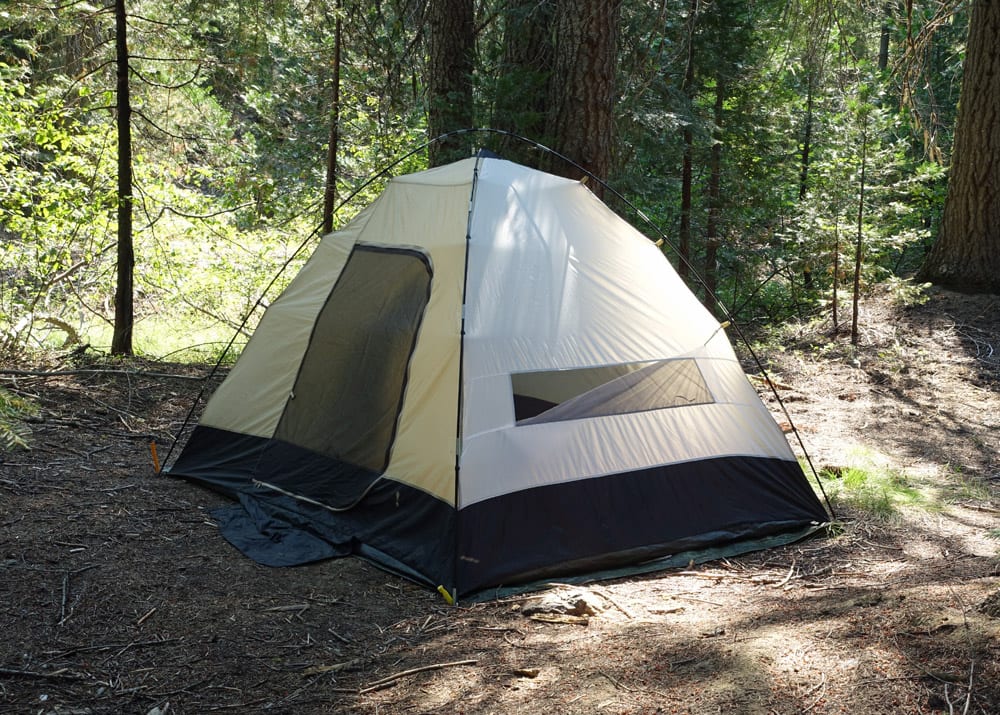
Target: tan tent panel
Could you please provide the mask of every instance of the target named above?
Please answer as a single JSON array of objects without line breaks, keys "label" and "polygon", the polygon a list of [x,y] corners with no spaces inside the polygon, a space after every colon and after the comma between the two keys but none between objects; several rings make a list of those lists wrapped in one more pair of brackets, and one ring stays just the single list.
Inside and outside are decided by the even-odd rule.
[{"label": "tan tent panel", "polygon": [[[362,216],[342,235],[323,241],[309,261],[278,299],[268,308],[244,352],[245,357],[239,360],[206,407],[201,424],[260,437],[270,437],[274,432],[291,392],[300,362],[290,356],[302,355],[307,347],[315,318],[325,301],[331,279],[339,275],[353,247],[355,237],[371,212]],[[254,404],[254,410],[246,409],[247,404]]]}]

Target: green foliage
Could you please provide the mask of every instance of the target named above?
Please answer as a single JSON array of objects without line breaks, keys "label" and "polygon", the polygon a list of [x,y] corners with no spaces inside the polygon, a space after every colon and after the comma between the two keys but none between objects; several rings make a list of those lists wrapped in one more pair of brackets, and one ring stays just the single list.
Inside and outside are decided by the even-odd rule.
[{"label": "green foliage", "polygon": [[[250,313],[241,340],[255,327],[260,311],[251,312],[269,282],[318,224],[329,116],[327,66],[332,49],[327,10],[311,4],[260,5],[232,2],[193,3],[189,18],[179,18],[174,7],[155,0],[141,0],[128,6],[132,67],[136,274],[136,350],[148,354],[174,353],[196,359],[221,349]],[[111,36],[109,13],[68,10],[34,16],[27,7],[15,17],[18,52],[0,68],[0,231],[0,356],[83,340],[100,349],[109,343],[114,284],[116,187],[114,118],[106,111],[114,102],[109,43],[80,43],[80,35]],[[338,161],[341,195],[421,138],[420,109],[374,91],[363,47],[346,61],[342,91],[342,151]],[[381,189],[376,181],[335,218],[341,224]],[[273,298],[312,249],[308,244],[265,299]],[[422,169],[420,156],[403,163],[399,170]],[[55,61],[72,54],[72,65]]]},{"label": "green foliage", "polygon": [[37,414],[37,407],[31,402],[0,388],[0,452],[12,450],[18,448],[28,448],[28,431],[22,422],[24,418]]},{"label": "green foliage", "polygon": [[911,484],[903,473],[873,464],[850,466],[839,468],[828,468],[819,473],[827,493],[834,505],[843,505],[880,519],[889,519],[894,517],[902,507],[911,506],[928,508],[929,503],[923,492]]},{"label": "green foliage", "polygon": [[113,157],[108,150],[107,129],[90,123],[81,106],[87,94],[76,91],[71,103],[62,84],[32,85],[27,67],[0,64],[0,165],[5,169],[0,175],[0,233],[6,239],[0,242],[0,279],[0,355],[34,338],[39,319],[51,326],[55,320],[74,325],[78,321],[71,308],[78,295],[92,297],[93,282],[84,280],[71,284],[70,279],[88,269],[98,272],[105,268],[109,244],[105,228],[116,200],[106,179]]},{"label": "green foliage", "polygon": [[[718,294],[741,322],[809,321],[829,310],[830,299],[850,281],[860,206],[864,287],[886,282],[905,305],[919,300],[919,288],[901,281],[918,265],[937,229],[946,187],[945,163],[957,99],[966,15],[939,5],[760,0],[714,0],[690,16],[690,0],[622,4],[616,116],[617,168],[608,180],[672,239],[679,224],[682,133],[686,126],[694,135],[693,262],[702,271],[709,202],[706,190],[713,147],[721,147],[722,204],[718,208]],[[211,0],[170,5],[160,0],[129,0],[135,165],[136,349],[147,354],[174,353],[196,359],[216,355],[254,306],[271,278],[319,223],[332,94],[334,4],[296,1]],[[101,349],[108,341],[114,287],[116,207],[112,14],[85,3],[46,7],[24,3],[0,10],[0,357],[80,340]],[[344,3],[337,194],[341,199],[377,171],[426,140],[424,1],[389,0],[378,3]],[[478,4],[475,112],[481,123],[519,131],[543,142],[547,38],[515,43],[540,4],[489,0]],[[382,180],[371,183],[335,218],[338,226],[381,191]],[[887,21],[895,54],[886,71],[876,66],[879,31]],[[527,162],[538,158],[491,137],[477,142]],[[393,174],[423,169],[427,160],[418,151],[393,169]],[[725,90],[720,126],[716,126],[714,99],[719,86]],[[272,298],[309,251],[309,244],[268,296]],[[242,342],[260,316],[257,310],[239,337]],[[695,77],[685,84],[689,48]]]},{"label": "green foliage", "polygon": [[927,291],[932,285],[928,283],[916,283],[912,280],[891,276],[884,284],[892,299],[894,305],[901,308],[910,308],[925,304],[930,298]]}]

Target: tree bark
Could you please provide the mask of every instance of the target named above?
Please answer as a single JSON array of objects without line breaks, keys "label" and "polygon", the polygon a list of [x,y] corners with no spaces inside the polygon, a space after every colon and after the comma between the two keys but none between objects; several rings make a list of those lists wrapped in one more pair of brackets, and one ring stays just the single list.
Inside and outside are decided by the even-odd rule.
[{"label": "tree bark", "polygon": [[861,274],[863,265],[864,237],[864,212],[866,185],[868,138],[868,121],[867,116],[863,119],[865,123],[862,134],[861,160],[856,231],[854,275],[852,297],[852,316],[851,339],[852,345],[858,345],[860,337],[859,330],[859,313],[861,282]]},{"label": "tree bark", "polygon": [[1000,123],[1000,3],[995,0],[974,0],[971,17],[947,195],[938,237],[917,278],[964,292],[1000,293],[1000,132],[996,131]]},{"label": "tree bark", "polygon": [[[563,154],[600,179],[607,180],[611,168],[613,131],[614,82],[620,0],[557,0],[553,25],[554,48],[553,71],[550,80],[546,132],[555,150]],[[574,167],[555,160],[549,167],[554,173],[580,179],[585,174]],[[602,186],[592,184],[590,188],[599,196],[603,196]]]},{"label": "tree bark", "polygon": [[129,54],[127,42],[127,18],[124,0],[115,0],[117,81],[118,189],[117,226],[117,271],[115,301],[115,312],[111,351],[113,355],[129,355],[133,354],[132,339],[134,318],[133,291],[134,254],[132,228],[133,197],[132,188],[131,113],[129,78]]},{"label": "tree bark", "polygon": [[681,174],[681,200],[678,242],[679,263],[678,272],[682,278],[686,279],[690,276],[691,246],[691,236],[693,165],[693,147],[694,139],[692,126],[694,121],[694,81],[695,77],[694,66],[694,37],[698,10],[699,0],[690,0],[688,23],[687,58],[682,90],[688,105],[688,115],[684,120],[682,135],[683,143],[683,150]]},{"label": "tree bark", "polygon": [[330,126],[327,156],[323,214],[323,234],[331,233],[333,229],[333,213],[336,196],[337,161],[339,140],[339,120],[342,24],[341,0],[336,0],[335,7],[336,16],[334,30],[334,48]]},{"label": "tree bark", "polygon": [[800,158],[799,189],[798,197],[800,201],[805,199],[808,193],[808,184],[810,160],[814,104],[813,93],[813,80],[810,74],[807,88],[806,111],[804,130]]},{"label": "tree bark", "polygon": [[[448,132],[473,127],[473,84],[475,31],[473,0],[431,0],[428,10],[429,44],[428,113],[428,131],[432,139]],[[429,149],[429,162],[431,166],[438,166],[468,156],[471,143],[460,136],[432,143]]]},{"label": "tree bark", "polygon": [[880,36],[879,51],[877,65],[880,71],[884,72],[888,67],[888,63],[891,33],[891,28],[889,24],[891,17],[891,4],[887,2],[884,7],[884,18],[880,30]]},{"label": "tree bark", "polygon": [[726,83],[719,72],[716,78],[714,113],[714,126],[712,136],[713,141],[710,153],[710,171],[708,189],[708,200],[709,204],[706,228],[706,247],[704,272],[706,292],[705,302],[711,309],[715,310],[715,295],[717,291],[717,256],[720,245],[719,226],[721,213],[722,138],[723,113],[726,94]]},{"label": "tree bark", "polygon": [[[504,14],[504,53],[496,95],[494,99],[491,126],[546,144],[551,143],[545,135],[549,96],[549,83],[552,77],[554,49],[553,38],[554,5],[553,1],[520,0]],[[511,160],[538,167],[539,157],[535,149],[521,142],[504,139],[499,142],[501,154]]]}]

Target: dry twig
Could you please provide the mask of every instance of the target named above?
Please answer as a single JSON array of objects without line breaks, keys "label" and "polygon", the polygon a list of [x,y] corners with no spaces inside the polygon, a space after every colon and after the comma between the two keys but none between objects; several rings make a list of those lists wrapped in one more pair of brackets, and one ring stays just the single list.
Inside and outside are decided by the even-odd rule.
[{"label": "dry twig", "polygon": [[405,677],[422,672],[437,670],[452,667],[477,664],[478,660],[463,660],[457,661],[427,665],[402,671],[373,682],[358,691],[359,694],[363,694],[377,690],[392,684],[396,681]]}]

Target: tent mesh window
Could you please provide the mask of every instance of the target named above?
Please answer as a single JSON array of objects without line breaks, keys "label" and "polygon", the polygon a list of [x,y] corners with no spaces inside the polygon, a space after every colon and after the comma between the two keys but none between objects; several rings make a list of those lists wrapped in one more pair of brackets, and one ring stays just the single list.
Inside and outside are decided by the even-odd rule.
[{"label": "tent mesh window", "polygon": [[522,425],[571,420],[710,403],[714,401],[696,361],[692,359],[674,359],[645,363],[634,363],[577,369],[515,373],[511,377],[516,424]]},{"label": "tent mesh window", "polygon": [[419,326],[430,295],[432,272],[428,258],[418,251],[356,245],[318,317],[293,390],[278,427],[275,437],[343,462],[380,472],[386,468],[401,406],[410,358],[414,349]]}]

